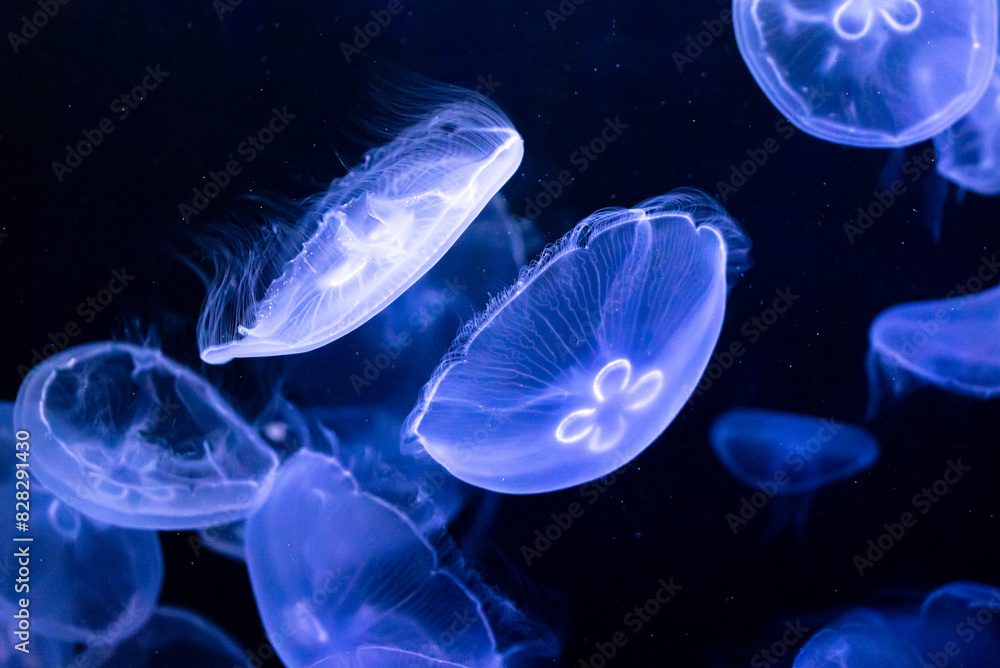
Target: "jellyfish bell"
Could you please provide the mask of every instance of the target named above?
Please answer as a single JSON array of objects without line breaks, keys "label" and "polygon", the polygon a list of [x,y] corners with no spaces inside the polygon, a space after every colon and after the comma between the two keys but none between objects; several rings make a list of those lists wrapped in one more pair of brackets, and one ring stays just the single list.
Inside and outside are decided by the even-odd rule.
[{"label": "jellyfish bell", "polygon": [[816,137],[835,143],[863,147],[900,147],[923,141],[940,133],[973,108],[989,85],[997,47],[997,2],[989,0],[733,0],[733,18],[738,47],[755,80],[778,110],[800,129]]},{"label": "jellyfish bell", "polygon": [[86,516],[116,526],[146,529],[191,529],[241,520],[266,496],[280,459],[206,380],[155,350],[123,343],[101,342],[72,347],[46,359],[30,371],[19,389],[14,411],[15,424],[31,433],[31,471],[53,495]]},{"label": "jellyfish bell", "polygon": [[[714,453],[731,475],[774,501],[770,523],[764,533],[775,534],[786,525],[792,525],[801,538],[805,532],[805,524],[816,490],[869,468],[878,460],[880,445],[867,430],[829,418],[824,418],[777,411],[743,408],[737,408],[724,413],[713,422],[710,431],[710,440]],[[726,520],[735,534],[746,523],[746,518],[731,513]]]},{"label": "jellyfish bell", "polygon": [[777,483],[775,489],[777,494],[803,494],[849,477],[872,466],[877,460],[880,450],[878,443],[867,430],[832,419],[768,410],[738,408],[726,412],[713,422],[710,433],[713,451],[729,472],[746,485],[756,487],[769,481]]},{"label": "jellyfish bell", "polygon": [[[887,394],[902,396],[922,384],[935,386],[949,392],[986,400],[1000,394],[1000,339],[997,335],[1000,321],[1000,286],[973,294],[956,297],[953,290],[946,299],[899,304],[880,313],[872,323],[869,333],[870,345],[867,362],[869,382],[869,413],[874,414]],[[978,277],[973,277],[966,285],[982,284]]]},{"label": "jellyfish bell", "polygon": [[964,189],[986,196],[1000,195],[1000,58],[997,59],[988,90],[972,110],[943,132],[933,139],[939,158],[936,169],[944,178]]},{"label": "jellyfish bell", "polygon": [[697,191],[676,191],[627,209],[605,209],[590,216],[523,270],[516,283],[467,324],[421,394],[403,429],[405,450],[426,452],[461,480],[489,490],[510,493],[535,493],[565,488],[606,475],[637,456],[669,425],[695,388],[707,364],[721,329],[727,292],[735,264],[745,263],[749,242],[715,200]]},{"label": "jellyfish bell", "polygon": [[[219,263],[222,267],[211,286],[199,322],[198,341],[203,361],[220,365],[234,358],[282,355],[311,351],[347,334],[373,317],[410,287],[442,257],[519,166],[523,153],[522,139],[498,107],[480,94],[464,91],[436,104],[390,142],[366,153],[363,163],[332,183],[326,193],[315,198],[291,232],[277,239],[259,238],[245,260],[239,254]],[[272,279],[262,285],[270,267]]]}]

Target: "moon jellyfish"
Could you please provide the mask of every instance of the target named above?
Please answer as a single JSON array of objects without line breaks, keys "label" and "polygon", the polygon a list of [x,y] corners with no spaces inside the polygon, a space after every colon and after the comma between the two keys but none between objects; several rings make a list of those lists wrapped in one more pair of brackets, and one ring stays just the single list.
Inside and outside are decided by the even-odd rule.
[{"label": "moon jellyfish", "polygon": [[[963,296],[954,298],[955,291],[950,292],[947,299],[900,304],[881,312],[872,323],[869,334],[870,344],[867,361],[870,396],[869,412],[874,413],[887,391],[899,396],[909,392],[919,383],[931,384],[947,391],[986,400],[1000,393],[1000,287],[965,296],[963,286]],[[996,261],[984,258],[980,271],[966,285],[979,284],[996,274]]]},{"label": "moon jellyfish", "polygon": [[588,217],[523,270],[517,282],[466,325],[423,391],[404,428],[405,449],[412,452],[420,446],[460,480],[491,490],[508,493],[533,493],[562,489],[606,475],[638,455],[671,423],[695,388],[709,360],[722,326],[727,290],[727,272],[746,262],[749,243],[732,220],[708,195],[695,191],[678,191],[646,201],[631,209],[605,209]]},{"label": "moon jellyfish", "polygon": [[[303,450],[284,463],[269,499],[246,520],[246,561],[264,627],[282,661],[290,668],[309,666],[366,668],[373,666],[504,666],[504,656],[484,613],[485,604],[466,582],[443,563],[438,553],[403,513],[387,502],[360,489],[354,478],[329,456]],[[505,652],[518,653],[523,647],[515,644]]]},{"label": "moon jellyfish", "polygon": [[244,518],[267,495],[279,458],[206,380],[156,351],[123,343],[101,342],[69,348],[41,362],[24,378],[15,403],[15,425],[30,432],[32,471],[52,494],[87,516],[114,525],[147,529],[192,529]]},{"label": "moon jellyfish", "polygon": [[[388,144],[368,152],[362,164],[330,185],[294,227],[295,240],[286,248],[254,250],[241,269],[221,271],[210,289],[199,323],[198,339],[203,361],[220,365],[234,358],[283,355],[314,350],[356,329],[398,297],[440,259],[521,163],[523,140],[497,106],[481,95],[465,91],[433,109]],[[265,281],[265,264],[281,264],[280,273],[260,292],[257,285]]]},{"label": "moon jellyfish", "polygon": [[1000,195],[1000,58],[995,65],[990,85],[985,94],[974,108],[950,127],[933,139],[939,158],[937,170],[942,176],[962,188],[987,196]]},{"label": "moon jellyfish", "polygon": [[[178,666],[189,668],[225,668],[248,665],[246,654],[234,640],[213,624],[199,615],[179,608],[163,606],[157,608],[148,623],[139,631],[117,646],[101,648],[102,652],[95,652],[84,665],[91,665],[100,668],[174,668]],[[100,662],[101,655],[106,657]]]},{"label": "moon jellyfish", "polygon": [[[767,410],[739,408],[728,411],[713,422],[710,432],[712,449],[728,471],[744,484],[758,490],[768,498],[777,497],[778,514],[772,526],[773,531],[791,518],[801,535],[815,491],[833,482],[847,478],[871,467],[878,459],[880,448],[876,440],[867,430],[831,419]],[[726,518],[734,532],[747,521],[731,513]]]},{"label": "moon jellyfish", "polygon": [[[2,468],[0,476],[0,510],[9,521],[0,522],[0,539],[7,547],[0,561],[0,616],[30,631],[22,640],[29,640],[29,648],[39,636],[70,643],[91,644],[113,638],[116,643],[139,628],[153,612],[163,582],[164,568],[159,540],[155,533],[116,528],[91,521],[47,492],[33,477],[33,434],[14,430],[13,404],[0,401],[0,439],[6,453],[27,453],[27,466]],[[41,563],[44,577],[26,579],[17,575],[22,567]],[[53,644],[49,650],[58,652],[58,644]],[[30,608],[23,605],[22,600],[30,600]]]},{"label": "moon jellyfish", "polygon": [[772,103],[798,128],[816,137],[836,143],[864,147],[900,147],[934,137],[972,109],[987,88],[997,50],[997,4],[995,0],[733,0],[733,18],[738,47],[752,75]]},{"label": "moon jellyfish", "polygon": [[898,666],[908,668],[954,665],[974,667],[994,666],[1000,653],[1000,632],[996,630],[995,618],[1000,612],[1000,589],[975,582],[951,582],[933,591],[923,599],[922,605],[909,603],[885,609],[856,608],[840,616],[810,638],[795,658],[793,668],[880,668],[884,666]]}]

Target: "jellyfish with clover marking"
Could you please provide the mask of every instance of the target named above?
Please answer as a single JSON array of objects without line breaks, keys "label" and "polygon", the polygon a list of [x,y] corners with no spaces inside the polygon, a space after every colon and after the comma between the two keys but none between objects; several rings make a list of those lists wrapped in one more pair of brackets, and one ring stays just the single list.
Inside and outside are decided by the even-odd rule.
[{"label": "jellyfish with clover marking", "polygon": [[534,493],[562,489],[607,475],[638,455],[664,431],[690,397],[709,360],[722,325],[730,281],[748,264],[749,241],[715,200],[698,191],[679,190],[646,201],[630,209],[604,209],[588,217],[523,270],[517,282],[466,325],[421,394],[403,429],[404,451],[417,453],[423,450],[461,480],[489,490],[507,493]]},{"label": "jellyfish with clover marking", "polygon": [[752,75],[772,103],[797,127],[820,139],[852,146],[881,148],[907,146],[936,136],[972,109],[986,91],[996,57],[998,12],[996,0],[733,0],[733,22],[739,50]]}]

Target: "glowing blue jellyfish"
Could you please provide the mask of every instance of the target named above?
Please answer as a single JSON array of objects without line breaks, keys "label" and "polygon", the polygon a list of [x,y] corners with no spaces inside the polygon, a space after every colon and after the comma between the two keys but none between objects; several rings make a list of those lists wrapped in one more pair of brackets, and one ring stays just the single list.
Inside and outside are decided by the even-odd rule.
[{"label": "glowing blue jellyfish", "polygon": [[[26,639],[48,638],[69,643],[90,644],[121,640],[143,625],[156,606],[164,576],[164,565],[158,537],[155,533],[117,528],[91,521],[46,491],[31,474],[35,471],[33,434],[14,429],[13,404],[0,401],[0,444],[7,453],[27,453],[24,467],[4,466],[0,472],[0,512],[12,521],[0,522],[0,539],[7,547],[0,556],[0,618],[13,620],[15,626],[22,621],[30,632]],[[20,601],[25,599],[31,602],[22,616]],[[40,570],[44,577],[30,577]],[[28,444],[19,448],[16,443]]]},{"label": "glowing blue jellyfish", "polygon": [[816,634],[804,645],[795,658],[792,668],[884,668],[890,666],[894,668],[923,668],[924,664],[916,647],[908,638],[897,636],[890,630],[878,625],[865,625],[848,623],[836,628],[825,628]]},{"label": "glowing blue jellyfish", "polygon": [[995,0],[733,0],[733,22],[739,49],[753,76],[773,104],[796,126],[815,137],[836,143],[864,147],[900,147],[933,138],[973,108],[988,86],[997,48],[997,4]]},{"label": "glowing blue jellyfish", "polygon": [[793,668],[879,668],[886,666],[909,668],[954,665],[977,667],[993,666],[1000,655],[1000,633],[994,623],[1000,612],[1000,589],[973,582],[952,582],[938,588],[925,597],[920,606],[907,602],[882,609],[856,608],[840,616],[809,639],[795,658]]},{"label": "glowing blue jellyfish", "polygon": [[[763,500],[775,498],[775,510],[768,533],[773,533],[789,522],[794,525],[800,536],[804,533],[805,523],[816,490],[835,481],[845,479],[871,467],[878,459],[880,448],[876,440],[867,430],[830,419],[773,411],[740,408],[728,411],[713,422],[710,432],[710,441],[715,454],[731,474],[746,485],[756,489],[755,495]],[[726,518],[734,533],[745,524],[747,517],[730,513]],[[756,507],[761,506],[752,497],[750,503]]]},{"label": "glowing blue jellyfish", "polygon": [[735,224],[710,197],[695,191],[679,191],[645,201],[633,209],[606,209],[591,215],[522,271],[517,283],[466,326],[424,389],[404,428],[405,448],[412,453],[421,446],[456,477],[479,487],[506,493],[537,493],[564,488],[604,476],[638,455],[669,425],[695,388],[709,360],[722,326],[727,290],[727,273],[746,262],[747,241]]},{"label": "glowing blue jellyfish", "polygon": [[291,668],[307,666],[340,667],[466,665],[501,667],[504,658],[485,616],[483,602],[459,576],[441,564],[437,551],[420,533],[407,516],[388,503],[361,490],[352,477],[332,457],[303,450],[284,464],[269,499],[248,519],[246,527],[246,559],[253,588],[267,636],[271,638],[282,661]]},{"label": "glowing blue jellyfish", "polygon": [[711,427],[710,438],[714,452],[732,475],[748,486],[760,487],[774,482],[780,494],[801,494],[814,491],[833,482],[850,477],[871,467],[878,459],[880,448],[874,437],[867,430],[831,419],[767,410],[739,408],[731,410],[716,419]]},{"label": "glowing blue jellyfish", "polygon": [[975,666],[994,666],[1000,653],[1000,588],[980,583],[959,581],[949,583],[931,592],[924,601],[919,614],[919,629],[916,637],[925,655],[955,659],[961,662],[956,665]]},{"label": "glowing blue jellyfish", "polygon": [[953,125],[934,138],[934,144],[938,153],[937,171],[948,180],[965,189],[987,196],[1000,195],[1000,59],[997,60],[988,90],[975,107]]},{"label": "glowing blue jellyfish", "polygon": [[[228,270],[221,270],[209,292],[199,323],[198,341],[203,361],[219,365],[234,358],[282,355],[314,350],[359,327],[399,296],[440,259],[517,168],[523,155],[522,139],[496,105],[478,94],[467,92],[436,108],[385,146],[369,151],[362,165],[334,182],[298,223],[288,249],[267,245],[235,259]],[[280,274],[267,284],[267,273],[273,264],[281,265]]]},{"label": "glowing blue jellyfish", "polygon": [[101,648],[101,652],[93,652],[82,665],[104,668],[172,668],[181,666],[192,667],[225,667],[249,665],[246,654],[234,640],[208,620],[196,614],[179,608],[162,606],[157,608],[148,623],[140,630],[119,645]]},{"label": "glowing blue jellyfish", "polygon": [[204,379],[154,350],[121,343],[102,342],[65,349],[36,366],[22,382],[15,406],[15,425],[30,432],[32,471],[52,494],[87,516],[118,526],[149,529],[189,529],[232,521],[247,515],[268,492],[279,458]]},{"label": "glowing blue jellyfish", "polygon": [[[1000,317],[1000,288],[993,288],[974,294],[954,298],[954,289],[946,299],[896,305],[879,314],[870,326],[869,338],[868,368],[871,412],[877,410],[887,390],[899,396],[910,391],[919,383],[926,383],[954,393],[984,399],[1000,394],[1000,338],[997,334]],[[986,257],[978,276],[971,277],[965,286],[982,287],[981,276],[990,271]]]}]

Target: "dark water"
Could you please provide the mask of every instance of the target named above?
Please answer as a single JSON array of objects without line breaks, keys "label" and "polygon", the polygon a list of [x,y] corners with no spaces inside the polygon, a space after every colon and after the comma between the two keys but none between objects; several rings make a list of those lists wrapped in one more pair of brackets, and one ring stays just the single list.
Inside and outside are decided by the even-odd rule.
[{"label": "dark water", "polygon": [[[281,3],[245,0],[223,12],[209,0],[135,3],[69,1],[28,41],[0,48],[3,102],[0,123],[0,277],[3,323],[2,399],[12,399],[35,352],[72,338],[72,343],[140,336],[155,326],[168,353],[199,370],[193,328],[205,289],[172,251],[248,194],[297,198],[313,194],[360,157],[364,147],[361,98],[372,73],[382,64],[487,93],[509,116],[525,141],[525,161],[503,190],[515,213],[533,215],[545,242],[555,241],[585,215],[604,206],[627,206],[683,185],[719,195],[753,241],[755,266],[731,292],[718,351],[740,341],[746,351],[682,412],[663,436],[599,493],[595,488],[502,499],[475,556],[485,577],[550,625],[563,641],[562,665],[580,665],[617,634],[621,645],[606,665],[736,666],[785,664],[804,640],[796,637],[783,660],[771,663],[758,652],[780,642],[788,621],[815,631],[836,612],[899,588],[926,590],[956,579],[998,584],[1000,428],[996,402],[978,402],[927,389],[883,410],[868,425],[884,446],[882,459],[873,469],[818,493],[802,538],[789,531],[770,537],[760,516],[734,534],[724,518],[753,492],[731,478],[709,451],[706,429],[717,414],[743,404],[863,422],[868,401],[864,363],[868,326],[878,312],[901,301],[942,297],[1000,251],[998,208],[993,200],[948,190],[939,243],[930,229],[934,171],[917,169],[916,178],[882,173],[890,152],[843,147],[816,140],[786,124],[755,84],[738,53],[730,25],[716,22],[726,5],[718,3],[564,3],[564,17],[557,2],[407,3],[358,55],[343,47],[385,2]],[[161,602],[195,609],[222,627],[253,654],[266,643],[244,567],[208,552],[193,553],[186,533],[162,533],[168,572]],[[853,560],[958,458],[972,469],[861,577]],[[872,201],[882,179],[905,178],[906,192],[861,235],[844,231]],[[210,206],[185,223],[179,208],[234,156],[243,165]],[[528,566],[521,550],[576,501],[584,512]],[[270,144],[241,152],[241,142],[267,124],[276,110],[288,121]],[[676,597],[646,619],[627,616],[673,578]],[[259,391],[252,376],[210,374],[232,396]],[[134,276],[109,305],[89,305],[117,271]],[[611,123],[618,133],[601,154],[581,162],[578,152]],[[4,10],[4,32],[20,30],[21,18],[38,10],[32,2],[16,2]],[[66,147],[87,138],[97,146],[68,172],[52,162],[69,164]],[[548,207],[539,195],[565,169],[574,177]],[[793,296],[786,312],[765,325],[778,292]],[[145,86],[126,114],[119,96]],[[907,148],[904,158],[922,157],[929,144]],[[266,652],[263,666],[281,665]]]}]

